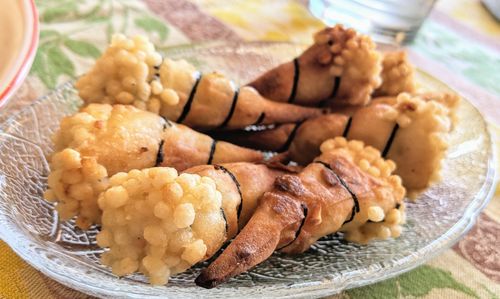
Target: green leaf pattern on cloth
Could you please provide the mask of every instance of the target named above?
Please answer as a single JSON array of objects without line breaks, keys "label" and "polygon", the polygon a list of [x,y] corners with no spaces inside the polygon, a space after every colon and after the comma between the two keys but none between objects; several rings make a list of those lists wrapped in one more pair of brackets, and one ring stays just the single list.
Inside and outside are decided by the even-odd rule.
[{"label": "green leaf pattern on cloth", "polygon": [[88,42],[69,39],[64,40],[64,45],[70,50],[76,54],[85,57],[97,58],[99,57],[101,53],[99,49],[92,44]]},{"label": "green leaf pattern on cloth", "polygon": [[[64,4],[64,1],[59,1],[60,5],[53,6],[46,9],[40,14],[40,18],[42,22],[49,23],[57,20],[63,18],[69,17],[73,13],[76,8],[77,4],[75,1],[66,1]],[[37,4],[41,4],[39,0]]]},{"label": "green leaf pattern on cloth", "polygon": [[73,63],[61,49],[55,46],[51,46],[53,47],[49,47],[46,53],[47,57],[47,61],[49,65],[53,68],[55,76],[63,75],[74,76],[75,69]]},{"label": "green leaf pattern on cloth", "polygon": [[399,276],[376,284],[347,291],[348,296],[353,299],[366,299],[393,298],[410,297],[417,298],[422,297],[430,293],[434,288],[449,288],[474,298],[480,297],[470,288],[454,279],[450,272],[448,271],[427,265],[423,265],[413,271],[405,273]]},{"label": "green leaf pattern on cloth", "polygon": [[32,67],[31,74],[39,78],[45,89],[52,89],[57,85],[79,75],[89,68],[106,47],[114,33],[119,32],[129,35],[146,34],[157,46],[161,48],[171,45],[188,42],[186,37],[176,29],[172,30],[168,24],[149,11],[141,1],[127,0],[104,0],[100,1],[92,0],[75,1],[71,0],[37,0],[36,3],[40,13],[41,27],[39,48]]},{"label": "green leaf pattern on cloth", "polygon": [[149,32],[157,32],[159,35],[162,41],[166,38],[168,33],[168,29],[163,22],[160,21],[155,18],[149,17],[150,16],[146,16],[135,20],[135,24],[139,27]]},{"label": "green leaf pattern on cloth", "polygon": [[481,288],[490,296],[487,298],[492,299],[499,299],[500,297],[492,291],[488,289],[485,285],[481,285]]},{"label": "green leaf pattern on cloth", "polygon": [[500,96],[500,71],[500,57],[496,52],[476,43],[464,43],[461,37],[452,31],[433,21],[427,21],[424,24],[412,46],[417,51],[431,57],[433,59],[442,63],[451,70],[458,72],[473,82],[494,93]]}]

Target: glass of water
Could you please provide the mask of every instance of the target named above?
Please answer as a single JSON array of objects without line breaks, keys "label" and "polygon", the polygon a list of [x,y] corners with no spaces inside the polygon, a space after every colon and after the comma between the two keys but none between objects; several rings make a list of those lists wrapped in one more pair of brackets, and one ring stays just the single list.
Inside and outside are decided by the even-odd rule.
[{"label": "glass of water", "polygon": [[370,34],[375,41],[393,44],[397,44],[410,42],[415,36],[423,22],[430,12],[436,0],[309,0],[309,8],[313,15],[322,20],[329,25],[342,24],[347,27],[351,27],[361,32]]}]

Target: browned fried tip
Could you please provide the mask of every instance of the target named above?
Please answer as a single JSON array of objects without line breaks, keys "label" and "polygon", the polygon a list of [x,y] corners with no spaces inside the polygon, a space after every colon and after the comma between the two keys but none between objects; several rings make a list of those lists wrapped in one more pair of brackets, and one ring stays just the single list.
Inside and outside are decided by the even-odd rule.
[{"label": "browned fried tip", "polygon": [[194,282],[199,286],[206,288],[212,288],[226,281],[230,278],[250,269],[268,258],[275,250],[281,238],[282,231],[295,223],[299,223],[304,216],[303,210],[298,202],[282,194],[268,192],[262,197],[261,203],[253,216],[241,232],[216,260],[200,273]]},{"label": "browned fried tip", "polygon": [[294,165],[288,165],[289,161],[290,162],[288,153],[284,153],[278,154],[274,156],[269,160],[264,163],[262,163],[268,167],[268,168],[281,171],[295,174],[300,172],[303,168],[302,166]]}]

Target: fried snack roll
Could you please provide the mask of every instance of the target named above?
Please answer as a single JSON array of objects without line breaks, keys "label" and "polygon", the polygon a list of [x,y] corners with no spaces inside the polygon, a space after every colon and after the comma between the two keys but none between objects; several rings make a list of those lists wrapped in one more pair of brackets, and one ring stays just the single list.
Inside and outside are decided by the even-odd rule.
[{"label": "fried snack roll", "polygon": [[280,153],[286,152],[289,148],[301,126],[310,124],[318,119],[325,119],[328,115],[317,117],[303,122],[283,124],[269,127],[262,127],[252,128],[245,130],[238,130],[222,131],[216,130],[207,132],[211,137],[220,140],[224,140],[236,144],[250,148],[255,148],[264,151],[268,151]]},{"label": "fried snack roll", "polygon": [[397,165],[396,174],[401,177],[406,188],[414,194],[425,188],[434,181],[438,180],[441,162],[447,147],[447,136],[450,131],[455,120],[454,112],[459,101],[459,97],[455,94],[447,93],[430,93],[414,96],[404,93],[396,97],[383,97],[375,99],[368,106],[355,109],[346,109],[345,114],[336,113],[322,116],[295,124],[285,124],[269,130],[215,135],[227,140],[242,145],[262,150],[277,151],[287,151],[290,159],[302,165],[308,165],[319,153],[319,146],[325,140],[338,136],[359,140],[380,150],[384,156],[394,161]]},{"label": "fried snack roll", "polygon": [[258,162],[263,160],[262,153],[225,142],[219,142],[206,135],[197,132],[185,126],[169,122],[157,115],[128,105],[91,104],[76,114],[63,119],[59,130],[54,136],[55,152],[51,158],[51,172],[48,178],[49,189],[45,195],[47,200],[58,202],[57,209],[63,220],[78,216],[77,225],[82,228],[87,228],[90,224],[99,223],[100,213],[94,199],[107,185],[108,177],[119,172],[158,166],[167,166],[182,170],[196,165],[233,162],[237,161]]},{"label": "fried snack roll", "polygon": [[[447,92],[426,92],[424,93],[417,94],[422,100],[427,102],[431,101],[439,103],[446,108],[446,113],[451,120],[453,127],[457,121],[457,117],[456,110],[460,103],[460,97],[458,94]],[[379,97],[380,101],[383,102],[389,103],[389,104],[394,102],[394,99],[390,97]]]},{"label": "fried snack roll", "polygon": [[166,284],[170,276],[184,271],[193,265],[212,256],[228,240],[234,237],[239,230],[248,220],[257,205],[257,201],[265,191],[272,189],[273,183],[277,176],[284,174],[282,170],[271,169],[266,166],[247,163],[235,163],[220,165],[204,165],[188,169],[179,176],[174,168],[153,168],[141,170],[133,170],[128,173],[118,173],[110,178],[110,187],[99,196],[98,203],[103,212],[102,219],[102,229],[97,238],[98,246],[110,248],[101,258],[103,264],[110,266],[114,274],[121,276],[138,271],[148,276],[152,284]]},{"label": "fried snack roll", "polygon": [[174,121],[199,130],[218,128],[242,128],[256,123],[267,124],[294,122],[320,115],[323,110],[270,101],[263,97],[251,87],[236,87],[232,82],[222,75],[215,73],[202,74],[184,60],[176,61],[169,59],[162,60],[160,55],[154,50],[154,46],[144,37],[136,37],[128,39],[120,34],[112,38],[112,43],[90,71],[79,79],[75,85],[81,98],[87,103],[131,104],[141,109],[148,110]]},{"label": "fried snack roll", "polygon": [[396,51],[392,52],[383,53],[382,70],[381,75],[382,83],[374,92],[373,97],[387,96],[396,96],[403,92],[413,93],[416,91],[414,71],[414,66],[409,61],[406,51]]},{"label": "fried snack roll", "polygon": [[389,237],[398,237],[402,231],[400,225],[404,218],[401,214],[405,192],[399,177],[391,174],[395,167],[394,162],[382,159],[379,151],[372,147],[365,147],[361,141],[347,141],[341,137],[325,141],[321,147],[322,154],[298,174],[286,174],[277,178],[272,191],[264,193],[255,212],[245,227],[215,261],[202,271],[195,281],[197,285],[207,288],[211,288],[255,266],[265,260],[276,250],[288,253],[302,253],[321,237],[343,230],[347,238],[365,243],[372,239],[385,239]]},{"label": "fried snack roll", "polygon": [[363,105],[369,102],[371,93],[381,84],[381,56],[375,49],[375,44],[368,36],[359,34],[352,29],[345,29],[341,24],[334,27],[328,27],[316,33],[314,37],[315,43],[307,49],[297,58],[270,70],[249,84],[265,97],[276,101],[294,103],[304,105],[315,106],[328,99],[353,105]]},{"label": "fried snack roll", "polygon": [[[150,82],[156,74],[162,62],[162,57],[156,50],[153,44],[144,36],[136,36],[130,39],[121,34],[115,34],[112,38],[111,43],[100,58],[96,60],[95,64],[89,72],[85,74],[76,81],[75,86],[78,91],[81,98],[87,103],[105,103],[110,104],[114,103],[127,104],[132,104],[141,108],[146,108],[145,103],[152,93],[152,86],[161,82],[156,80],[154,85]],[[155,86],[155,88],[163,90],[163,86]]]}]

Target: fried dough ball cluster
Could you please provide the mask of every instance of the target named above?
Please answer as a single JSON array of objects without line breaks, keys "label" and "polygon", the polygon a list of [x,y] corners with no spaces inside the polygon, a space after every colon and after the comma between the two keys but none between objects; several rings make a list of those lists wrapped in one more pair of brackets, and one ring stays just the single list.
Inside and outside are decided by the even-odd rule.
[{"label": "fried dough ball cluster", "polygon": [[[386,99],[394,104],[395,109],[387,109],[383,116],[386,120],[396,121],[399,126],[405,129],[399,131],[397,136],[398,142],[394,143],[391,149],[391,158],[399,165],[405,165],[405,167],[398,168],[398,174],[405,178],[405,183],[416,187],[411,196],[426,188],[430,183],[440,180],[439,171],[443,157],[448,146],[448,136],[453,124],[453,117],[449,117],[450,112],[449,108],[436,101],[428,101],[421,97],[417,96],[412,96],[407,93],[402,93],[395,98]],[[447,98],[443,100],[455,103],[450,99],[456,99],[456,97]],[[405,161],[399,158],[405,156]],[[419,139],[418,143],[412,142]],[[411,161],[408,157],[412,157]]]},{"label": "fried dough ball cluster", "polygon": [[146,117],[148,112],[135,110],[132,106],[90,104],[79,112],[62,120],[59,129],[53,137],[56,152],[51,159],[51,172],[48,178],[49,188],[45,195],[45,199],[58,203],[56,208],[60,213],[61,218],[66,220],[78,214],[77,225],[81,228],[86,229],[93,223],[100,223],[100,212],[97,206],[96,200],[101,191],[107,187],[108,177],[122,170],[126,171],[137,168],[141,169],[146,165],[154,165],[161,137],[163,124],[161,119]]},{"label": "fried dough ball cluster", "polygon": [[425,101],[433,101],[442,104],[446,109],[447,114],[451,121],[452,127],[457,122],[457,118],[456,111],[458,106],[460,102],[460,96],[455,93],[444,92],[446,93],[440,92],[427,92],[418,95],[419,98]]},{"label": "fried dough ball cluster", "polygon": [[107,172],[106,168],[98,163],[94,157],[82,157],[79,152],[69,148],[53,155],[51,162],[51,172],[48,178],[48,188],[43,197],[48,201],[53,202],[57,202],[56,209],[58,212],[61,220],[68,220],[77,215],[76,225],[82,228],[88,228],[91,224],[100,222],[100,211],[97,206],[96,199],[99,194],[107,187]]},{"label": "fried dough ball cluster", "polygon": [[367,210],[367,217],[370,221],[355,229],[347,230],[345,235],[345,239],[351,242],[366,244],[373,240],[384,240],[390,238],[398,238],[402,232],[402,225],[406,222],[406,218],[404,205],[402,205],[397,208],[393,208],[386,212],[381,208],[374,205]]},{"label": "fried dough ball cluster", "polygon": [[344,232],[346,240],[358,243],[365,244],[374,239],[386,239],[390,237],[396,238],[400,236],[402,228],[401,225],[405,222],[404,210],[404,206],[402,202],[393,207],[387,204],[395,201],[387,198],[403,198],[406,191],[399,176],[392,174],[396,167],[394,161],[382,159],[380,151],[370,146],[365,147],[364,143],[356,140],[348,141],[342,137],[338,137],[326,141],[320,147],[323,156],[333,155],[348,151],[350,155],[342,155],[351,158],[351,161],[373,177],[388,182],[391,187],[392,192],[382,192],[388,189],[374,189],[377,198],[369,201],[360,201],[360,211],[356,215],[352,222],[344,224],[340,230]]},{"label": "fried dough ball cluster", "polygon": [[331,74],[338,77],[342,77],[343,82],[340,87],[338,94],[339,97],[349,99],[349,103],[363,105],[368,103],[374,90],[382,84],[380,74],[382,69],[380,52],[374,51],[376,46],[369,36],[357,34],[352,28],[346,29],[341,25],[337,25],[334,27],[328,28],[315,34],[314,39],[317,44],[321,44],[332,43],[330,48],[331,54],[322,58],[326,61],[333,59],[333,64],[330,69]]},{"label": "fried dough ball cluster", "polygon": [[115,34],[110,45],[105,52],[96,62],[93,68],[78,80],[75,85],[81,98],[88,103],[97,102],[111,104],[115,103],[122,104],[130,104],[144,110],[159,111],[158,99],[167,99],[166,102],[173,105],[177,103],[173,90],[165,89],[159,79],[159,69],[162,62],[162,56],[156,51],[154,46],[146,37],[138,35],[132,38],[128,38],[121,34]]},{"label": "fried dough ball cluster", "polygon": [[414,69],[408,59],[406,51],[397,51],[395,52],[391,52],[385,53],[382,63],[382,70],[381,75],[382,79],[382,83],[375,93],[376,95],[391,96],[395,96],[403,92],[407,92],[412,93],[416,90],[414,74]]},{"label": "fried dough ball cluster", "polygon": [[114,105],[90,104],[71,116],[66,117],[61,121],[60,128],[53,137],[56,152],[66,148],[72,148],[80,152],[82,156],[92,156],[99,157],[99,163],[106,167],[110,176],[120,171],[126,171],[144,168],[144,165],[154,165],[158,151],[159,143],[162,138],[165,121],[158,117],[151,117],[150,113],[140,110],[128,105]]},{"label": "fried dough ball cluster", "polygon": [[115,275],[122,276],[138,271],[146,275],[151,283],[157,285],[166,284],[170,276],[186,270],[196,263],[205,259],[207,251],[207,242],[215,241],[220,244],[225,240],[226,224],[222,210],[222,197],[211,177],[202,177],[198,175],[185,173],[178,175],[176,169],[159,167],[141,170],[133,170],[127,173],[118,173],[110,178],[110,187],[99,195],[98,203],[103,212],[102,217],[102,229],[97,238],[98,246],[109,247],[109,251],[105,252],[101,259],[104,264],[110,266]]}]

